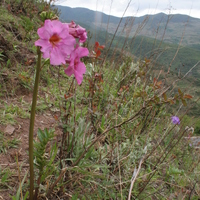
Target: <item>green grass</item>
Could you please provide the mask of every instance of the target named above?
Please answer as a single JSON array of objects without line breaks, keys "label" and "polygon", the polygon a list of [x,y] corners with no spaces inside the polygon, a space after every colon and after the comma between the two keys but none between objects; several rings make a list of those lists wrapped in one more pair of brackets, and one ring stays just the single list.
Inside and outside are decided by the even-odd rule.
[{"label": "green grass", "polygon": [[[168,83],[164,82],[164,72],[160,77],[158,67],[152,60],[144,59],[152,49],[153,40],[145,38],[136,38],[134,42],[134,53],[139,59],[119,53],[114,56],[115,46],[120,39],[116,37],[112,48],[109,52],[108,58],[103,65],[100,60],[86,58],[85,62],[87,70],[82,85],[78,86],[74,78],[66,76],[62,67],[50,66],[48,61],[41,71],[41,75],[36,114],[42,118],[46,113],[55,119],[55,130],[48,129],[40,130],[35,138],[35,188],[39,198],[52,198],[91,199],[127,199],[131,182],[138,171],[131,193],[131,199],[146,199],[189,198],[190,193],[193,199],[198,199],[198,186],[194,185],[200,180],[199,171],[199,164],[200,158],[196,151],[184,137],[188,135],[185,131],[185,126],[195,126],[194,121],[197,120],[195,130],[197,135],[199,131],[199,121],[197,117],[191,118],[192,114],[187,115],[187,110],[193,101],[183,96],[189,92],[184,90],[185,80],[181,80],[173,85],[173,81],[177,78],[171,74]],[[29,17],[24,14],[17,17],[0,7],[10,24],[14,24],[25,39],[15,41],[10,50],[1,52],[1,56],[5,54],[7,60],[2,64],[1,87],[0,118],[2,131],[9,124],[17,124],[17,118],[28,119],[31,105],[25,98],[30,100],[35,76],[35,60],[28,66],[21,60],[14,60],[12,56],[16,56],[22,50],[21,46],[28,45],[27,57],[34,57],[35,48],[33,44],[37,37],[36,30],[40,26],[39,16]],[[10,149],[19,147],[19,140],[7,137],[4,133],[0,131],[0,153],[7,155]],[[21,177],[22,195],[19,181],[15,178],[16,194],[11,198],[18,199],[26,195],[29,187],[26,173]],[[0,185],[8,191],[12,191],[9,185],[13,180],[12,173],[8,170],[0,170],[1,181]],[[170,45],[167,51],[163,53],[166,57],[160,60],[168,66],[166,59],[170,62],[178,46]],[[174,115],[179,116],[182,123],[178,126],[172,125],[170,117]],[[191,60],[187,61],[188,65],[196,62],[197,56],[191,49]],[[11,32],[5,37],[6,42],[12,45],[13,36]],[[182,48],[180,54],[183,58],[188,49]],[[22,156],[22,163],[18,168],[21,173],[25,161]],[[102,52],[101,59],[105,56],[107,49]],[[38,8],[43,8],[45,4],[39,3]],[[187,108],[181,105],[186,100]],[[121,50],[123,42],[117,47]],[[141,169],[138,163],[142,162]],[[165,49],[166,43],[161,47]],[[170,86],[164,94],[163,91]],[[181,61],[177,59],[176,63]]]},{"label": "green grass", "polygon": [[28,118],[29,116],[27,105],[16,105],[12,103],[12,104],[8,105],[10,104],[5,104],[4,103],[3,108],[0,109],[1,117],[1,124],[15,124],[16,120],[17,117],[22,118]]},{"label": "green grass", "polygon": [[5,154],[7,153],[8,149],[14,148],[18,148],[18,146],[20,142],[18,139],[14,138],[12,139],[8,139],[10,138],[1,132],[0,133],[0,153],[4,153]]},{"label": "green grass", "polygon": [[12,190],[12,188],[13,187],[9,186],[10,180],[11,182],[12,172],[8,169],[4,169],[3,171],[0,167],[0,178],[1,176],[0,183],[0,191],[3,190],[8,189]]}]

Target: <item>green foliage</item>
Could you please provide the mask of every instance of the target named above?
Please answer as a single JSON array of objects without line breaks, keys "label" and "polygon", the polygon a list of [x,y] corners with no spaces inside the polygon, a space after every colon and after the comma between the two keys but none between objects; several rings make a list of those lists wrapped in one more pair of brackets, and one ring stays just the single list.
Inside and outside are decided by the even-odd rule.
[{"label": "green foliage", "polygon": [[19,139],[15,138],[9,139],[11,138],[5,137],[5,136],[1,131],[0,134],[0,153],[4,153],[6,154],[8,150],[9,149],[14,148],[18,148],[19,143],[20,143]]},{"label": "green foliage", "polygon": [[34,25],[35,27],[34,22],[32,22],[30,18],[25,16],[21,16],[22,22],[21,20],[21,24],[24,28],[26,32],[27,33],[28,33],[34,30]]},{"label": "green foliage", "polygon": [[198,119],[195,124],[194,130],[194,134],[199,135],[200,135],[200,119]]},{"label": "green foliage", "polygon": [[20,191],[21,193],[21,187],[23,187],[25,181],[27,176],[28,172],[27,172],[24,177],[21,183],[20,184],[20,185],[15,196],[12,196],[12,200],[21,200],[21,198],[24,200],[26,200],[28,198],[29,192],[27,191],[24,196],[21,196]]},{"label": "green foliage", "polygon": [[[44,169],[45,167],[47,168],[51,167],[51,165],[56,156],[57,150],[56,143],[52,148],[50,154],[50,160],[48,159],[47,158],[45,154],[47,146],[47,145],[54,137],[54,131],[52,130],[43,129],[45,130],[43,132],[40,128],[38,131],[38,139],[39,141],[34,143],[34,148],[35,164],[36,166],[39,170],[39,176],[46,176]],[[48,170],[45,170],[48,172],[49,168]]]},{"label": "green foliage", "polygon": [[11,187],[9,185],[10,179],[12,175],[11,171],[8,169],[4,169],[3,171],[1,167],[0,169],[0,178],[1,176],[0,181],[0,189],[1,187],[0,191],[3,189],[7,189],[7,188],[11,189]]},{"label": "green foliage", "polygon": [[17,105],[12,104],[8,105],[10,104],[4,104],[4,108],[2,109],[0,109],[1,117],[1,123],[4,124],[15,124],[16,120],[14,119],[17,117],[25,118],[29,117],[29,114],[27,113],[28,109],[26,110]]},{"label": "green foliage", "polygon": [[0,61],[3,61],[5,57],[6,56],[1,53],[3,52],[0,52]]},{"label": "green foliage", "polygon": [[53,20],[54,18],[54,20],[58,18],[53,11],[49,11],[47,12],[43,11],[40,15],[43,22],[47,19]]},{"label": "green foliage", "polygon": [[[34,144],[35,184],[35,192],[37,197],[52,199],[56,198],[87,199],[127,199],[131,182],[138,169],[139,173],[135,180],[131,195],[131,199],[177,199],[177,195],[185,195],[186,199],[196,181],[199,181],[199,157],[196,153],[194,147],[190,147],[190,141],[186,138],[185,126],[191,126],[194,121],[189,115],[182,115],[188,107],[193,99],[189,92],[182,88],[182,79],[178,85],[171,74],[168,81],[165,73],[166,69],[160,71],[158,64],[154,62],[158,55],[162,54],[158,61],[168,66],[177,49],[176,45],[162,44],[157,53],[153,47],[158,48],[160,41],[154,43],[155,40],[143,37],[136,37],[133,43],[129,38],[126,42],[128,48],[135,56],[122,50],[126,38],[116,36],[109,51],[108,44],[98,59],[94,58],[85,59],[87,70],[82,85],[78,86],[73,77],[67,77],[62,67],[51,67],[47,59],[41,71],[41,86],[38,94],[37,115],[51,115],[50,120],[55,119],[55,131],[50,129],[39,129]],[[22,90],[22,94],[17,94],[17,89],[12,93],[18,97],[15,104],[1,102],[1,125],[16,123],[16,117],[28,118],[30,109],[30,101],[25,102],[23,90],[30,92],[33,85],[35,60],[29,54],[23,63],[15,65],[13,57],[6,51],[1,51],[0,61],[5,60],[2,73],[0,78],[5,85],[1,84],[1,89],[7,90],[8,82],[15,80]],[[41,25],[37,15],[30,17],[21,12],[19,21],[0,7],[0,11],[5,14],[9,22],[16,23],[12,27],[22,27],[19,32],[22,37],[21,42],[17,40],[10,51],[14,55],[23,50],[21,43],[26,42],[24,45],[35,51],[33,44],[37,37],[35,30]],[[180,57],[176,58],[171,70],[175,71],[175,67],[179,65],[180,61],[187,62],[188,67],[196,62],[197,56],[192,49],[185,47],[180,50]],[[1,131],[0,138],[0,152],[5,154],[11,147],[17,147],[19,140],[7,138]],[[9,190],[10,173],[5,171],[1,171],[1,185]],[[181,125],[172,125],[170,118],[175,114],[181,117]],[[21,183],[24,199],[28,196],[25,183],[27,173]],[[46,12],[40,16],[44,19],[53,17],[52,11]],[[21,197],[20,186],[12,198],[17,200]],[[46,4],[36,5],[37,12],[45,9]],[[105,40],[103,32],[98,31],[102,45]],[[197,121],[194,132],[198,135],[199,127],[199,121]],[[186,59],[187,50],[191,50],[191,60]],[[197,190],[192,193],[192,198],[197,198]],[[29,2],[25,2],[22,7],[28,9]],[[101,62],[107,52],[108,60]],[[198,114],[198,103],[193,113]],[[143,162],[139,170],[139,162]],[[106,36],[112,38],[111,33]],[[6,36],[6,41],[11,41]]]}]

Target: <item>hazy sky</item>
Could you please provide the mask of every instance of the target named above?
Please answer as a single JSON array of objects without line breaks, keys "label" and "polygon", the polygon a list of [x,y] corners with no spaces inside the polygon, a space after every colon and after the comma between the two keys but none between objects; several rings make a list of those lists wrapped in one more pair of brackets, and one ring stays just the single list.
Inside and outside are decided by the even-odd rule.
[{"label": "hazy sky", "polygon": [[185,14],[189,15],[193,17],[200,18],[200,0],[56,0],[56,4],[72,7],[83,7],[103,12],[107,14],[109,14],[120,17],[122,16],[129,2],[130,2],[129,8],[127,10],[125,16],[141,16],[147,14],[155,14],[161,12],[163,12],[167,14],[177,14],[175,13]]}]

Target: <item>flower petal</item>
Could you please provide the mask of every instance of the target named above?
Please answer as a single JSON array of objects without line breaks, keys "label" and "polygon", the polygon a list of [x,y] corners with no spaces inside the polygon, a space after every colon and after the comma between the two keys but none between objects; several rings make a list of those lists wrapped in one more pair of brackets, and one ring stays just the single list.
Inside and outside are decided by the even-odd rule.
[{"label": "flower petal", "polygon": [[51,52],[50,53],[50,64],[53,65],[59,65],[67,63],[65,61],[65,55],[63,55],[59,48],[53,48]]},{"label": "flower petal", "polygon": [[49,42],[48,40],[44,40],[40,39],[35,42],[35,46],[40,46],[44,48],[44,49],[47,48],[51,47],[52,46]]},{"label": "flower petal", "polygon": [[75,72],[75,77],[77,81],[77,82],[79,86],[82,82],[83,78],[83,74],[78,74],[80,73]]},{"label": "flower petal", "polygon": [[[35,42],[35,45],[41,47],[41,52],[43,52],[43,56],[46,60],[46,58],[50,58],[50,64],[55,65],[65,64],[67,62],[64,60],[69,59],[70,53],[74,50],[74,46],[76,42],[75,38],[69,34],[69,29],[68,24],[61,23],[60,21],[56,20],[50,21],[52,20],[45,20],[44,26],[38,29],[38,34],[41,38]],[[52,37],[57,39],[56,41],[52,40],[51,41]]]},{"label": "flower petal", "polygon": [[76,71],[75,69],[74,74],[78,84],[79,86],[82,82],[83,78],[83,74],[85,74],[86,70],[86,69],[85,65],[81,62],[77,65]]},{"label": "flower petal", "polygon": [[77,54],[79,58],[83,57],[88,55],[89,53],[88,49],[84,47],[78,47],[76,50],[76,54]]},{"label": "flower petal", "polygon": [[46,30],[43,26],[42,28],[39,28],[37,32],[39,36],[41,39],[45,39],[48,40],[49,39],[51,35],[51,31]]},{"label": "flower petal", "polygon": [[77,66],[75,70],[75,72],[78,72],[80,74],[85,74],[86,70],[85,64],[83,62],[79,62],[77,65]]},{"label": "flower petal", "polygon": [[171,119],[173,124],[180,124],[180,119],[176,116],[172,116]]},{"label": "flower petal", "polygon": [[68,68],[63,71],[69,76],[72,76],[70,75],[74,74],[74,70],[70,65]]},{"label": "flower petal", "polygon": [[74,44],[75,46],[76,41],[74,37],[70,35],[68,35],[68,37],[64,39],[62,39],[62,40],[58,45],[58,47],[63,49],[66,53],[68,55],[70,55],[74,49]]}]

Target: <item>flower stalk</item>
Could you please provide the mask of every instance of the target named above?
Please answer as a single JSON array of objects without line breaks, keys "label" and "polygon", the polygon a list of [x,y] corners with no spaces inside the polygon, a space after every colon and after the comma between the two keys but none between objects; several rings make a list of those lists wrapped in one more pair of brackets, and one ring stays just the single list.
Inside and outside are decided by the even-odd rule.
[{"label": "flower stalk", "polygon": [[30,119],[29,136],[29,158],[30,176],[30,186],[29,199],[32,200],[33,200],[34,182],[34,175],[33,158],[33,140],[34,130],[35,114],[37,99],[38,90],[39,84],[39,79],[41,68],[41,54],[40,47],[37,47],[38,60],[37,63],[36,74],[34,88],[32,102],[31,114]]}]

